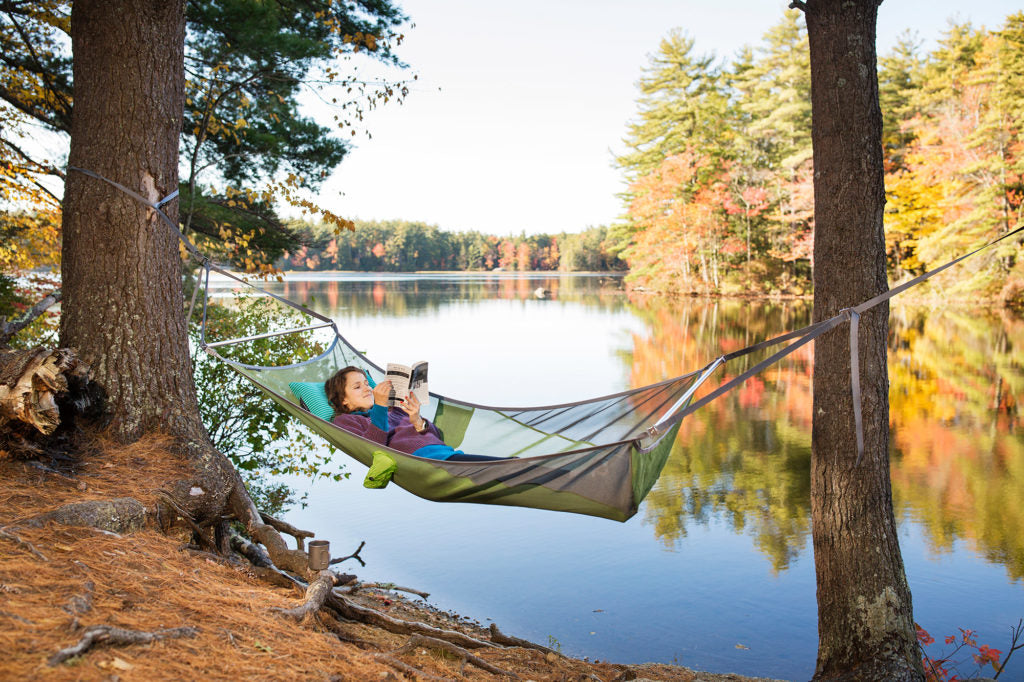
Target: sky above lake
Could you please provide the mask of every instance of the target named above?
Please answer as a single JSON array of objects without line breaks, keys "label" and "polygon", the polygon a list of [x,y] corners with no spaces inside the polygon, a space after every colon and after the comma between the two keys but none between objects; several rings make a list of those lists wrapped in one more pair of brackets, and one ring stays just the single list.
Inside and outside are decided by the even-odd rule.
[{"label": "sky above lake", "polygon": [[[765,32],[780,21],[787,4],[773,0],[736,0],[718,3],[694,0],[527,0],[514,3],[473,0],[397,0],[412,21],[398,54],[418,76],[404,104],[391,103],[368,113],[350,154],[323,186],[316,199],[323,206],[349,218],[369,220],[400,219],[425,222],[453,231],[474,230],[495,234],[578,232],[590,226],[611,224],[623,210],[616,194],[624,190],[620,172],[611,165],[636,109],[636,81],[668,31],[678,27],[695,40],[695,52],[730,60],[743,45],[759,45]],[[942,35],[950,19],[998,30],[1008,15],[1020,9],[1019,1],[997,0],[983,2],[885,0],[879,8],[878,52],[884,56],[904,30],[913,30],[928,48]],[[329,114],[313,108],[309,112],[327,122]]]}]

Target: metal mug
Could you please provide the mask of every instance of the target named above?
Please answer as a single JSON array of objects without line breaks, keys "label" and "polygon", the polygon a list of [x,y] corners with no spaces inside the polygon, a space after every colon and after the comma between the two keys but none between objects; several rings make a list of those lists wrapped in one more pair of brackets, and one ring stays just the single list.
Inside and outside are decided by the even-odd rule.
[{"label": "metal mug", "polygon": [[325,570],[329,567],[330,561],[329,542],[325,540],[313,540],[309,542],[308,553],[308,566],[310,570],[317,571]]}]

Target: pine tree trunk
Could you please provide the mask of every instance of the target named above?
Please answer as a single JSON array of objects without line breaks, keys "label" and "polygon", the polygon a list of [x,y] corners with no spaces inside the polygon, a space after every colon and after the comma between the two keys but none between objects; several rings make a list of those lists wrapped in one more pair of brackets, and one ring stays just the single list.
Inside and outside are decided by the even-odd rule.
[{"label": "pine tree trunk", "polygon": [[[186,513],[195,521],[218,518],[229,511],[267,548],[279,569],[305,571],[305,552],[289,549],[280,534],[262,521],[232,463],[212,446],[199,414],[184,318],[181,269],[177,236],[152,211],[109,183],[69,170],[65,187],[62,261],[63,295],[61,345],[76,348],[107,395],[111,434],[128,443],[147,431],[160,430],[176,437],[182,454],[191,466],[194,476],[169,486],[176,513]],[[71,25],[75,94],[69,165],[89,170],[120,183],[156,203],[178,188],[178,148],[184,107],[184,0],[74,0]],[[173,222],[177,220],[177,201],[169,202],[164,209]]]},{"label": "pine tree trunk", "polygon": [[[865,451],[858,467],[851,383],[848,327],[844,326],[816,340],[812,440],[812,527],[817,581],[819,645],[815,679],[886,680],[923,679],[923,673],[917,651],[910,591],[906,580],[893,514],[888,454],[887,304],[865,312],[860,325],[859,343]],[[875,44],[878,0],[807,0],[805,10],[811,54],[815,209],[814,284],[815,290],[814,319],[822,321],[887,289],[883,227],[884,187]]]},{"label": "pine tree trunk", "polygon": [[[156,214],[112,185],[70,170],[65,188],[62,263],[64,298],[61,325],[61,346],[76,348],[108,395],[112,432],[127,442],[145,431],[159,426],[178,435],[197,436],[198,413],[183,316],[181,273],[177,239]],[[178,188],[178,147],[184,105],[184,0],[109,2],[105,0],[75,0],[72,15],[75,96],[69,165],[94,171],[157,202]],[[164,208],[173,221],[178,217],[176,200]]]}]

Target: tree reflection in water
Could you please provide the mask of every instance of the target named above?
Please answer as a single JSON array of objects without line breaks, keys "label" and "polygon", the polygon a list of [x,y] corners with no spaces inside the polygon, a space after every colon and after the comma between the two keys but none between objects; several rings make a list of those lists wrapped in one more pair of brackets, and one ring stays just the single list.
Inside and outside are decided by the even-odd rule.
[{"label": "tree reflection in water", "polygon": [[[1024,577],[1024,454],[1024,435],[1020,431],[1017,404],[1024,386],[1024,369],[1014,349],[1024,344],[1024,321],[1010,313],[894,306],[890,327],[890,411],[894,500],[898,519],[919,522],[925,529],[934,552],[951,551],[955,540],[967,540],[979,555],[1004,566],[1013,581]],[[749,534],[776,571],[783,571],[808,548],[811,384],[813,348],[810,344],[685,419],[663,474],[645,503],[645,521],[664,545],[672,548],[693,524],[707,525],[713,517],[726,520],[735,531]],[[631,384],[635,387],[694,369],[719,355],[810,323],[811,303],[804,301],[760,302],[631,296],[630,305],[649,330],[633,339]],[[752,355],[733,361],[718,378],[723,383],[763,357]]]}]

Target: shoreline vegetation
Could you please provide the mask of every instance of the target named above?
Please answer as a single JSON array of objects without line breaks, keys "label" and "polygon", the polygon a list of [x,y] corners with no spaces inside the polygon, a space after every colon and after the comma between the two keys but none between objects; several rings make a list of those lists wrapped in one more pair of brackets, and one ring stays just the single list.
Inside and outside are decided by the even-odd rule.
[{"label": "shoreline vegetation", "polygon": [[[348,597],[394,621],[415,622],[484,641],[496,639],[496,632],[511,644],[470,650],[464,659],[458,648],[443,649],[429,638],[416,639],[370,624],[307,619],[299,626],[285,612],[303,601],[301,589],[269,585],[243,566],[189,545],[187,533],[165,535],[153,527],[126,534],[78,526],[32,521],[43,513],[71,502],[134,496],[147,506],[155,504],[161,487],[186,472],[186,466],[167,448],[168,438],[156,434],[126,447],[96,438],[80,460],[44,463],[0,457],[0,497],[8,502],[0,511],[0,590],[5,596],[0,612],[1,677],[5,679],[197,679],[251,678],[265,680],[321,679],[334,680],[395,679],[483,680],[504,678],[498,670],[529,680],[597,679],[602,681],[639,679],[720,682],[764,682],[767,678],[698,672],[670,664],[621,664],[574,658],[485,627],[469,617],[445,611],[390,584],[368,584]],[[352,562],[339,565],[336,572],[365,572]],[[89,639],[90,632],[97,641],[77,654],[69,651]],[[132,633],[136,643],[118,642],[121,631]],[[131,483],[120,472],[133,470]],[[140,633],[155,635],[147,642]]]},{"label": "shoreline vegetation", "polygon": [[[813,289],[805,292],[763,291],[738,290],[729,292],[715,291],[706,292],[660,289],[630,282],[628,271],[604,270],[589,270],[571,271],[534,269],[530,270],[506,270],[499,267],[488,270],[409,270],[401,271],[327,270],[284,269],[278,273],[282,278],[301,281],[303,277],[315,274],[319,278],[363,276],[370,280],[375,276],[391,276],[428,275],[442,277],[468,275],[512,277],[519,276],[533,278],[570,276],[603,277],[622,282],[617,287],[631,295],[654,296],[682,299],[790,301],[814,301]],[[892,302],[904,301],[918,305],[967,305],[991,308],[1006,308],[1020,310],[1020,306],[1010,304],[998,296],[981,297],[962,291],[952,296],[935,283],[929,281],[899,294]],[[240,277],[250,276],[240,270],[230,272]],[[903,281],[890,281],[890,289],[899,286]],[[218,281],[215,272],[211,277],[211,281]]]}]

